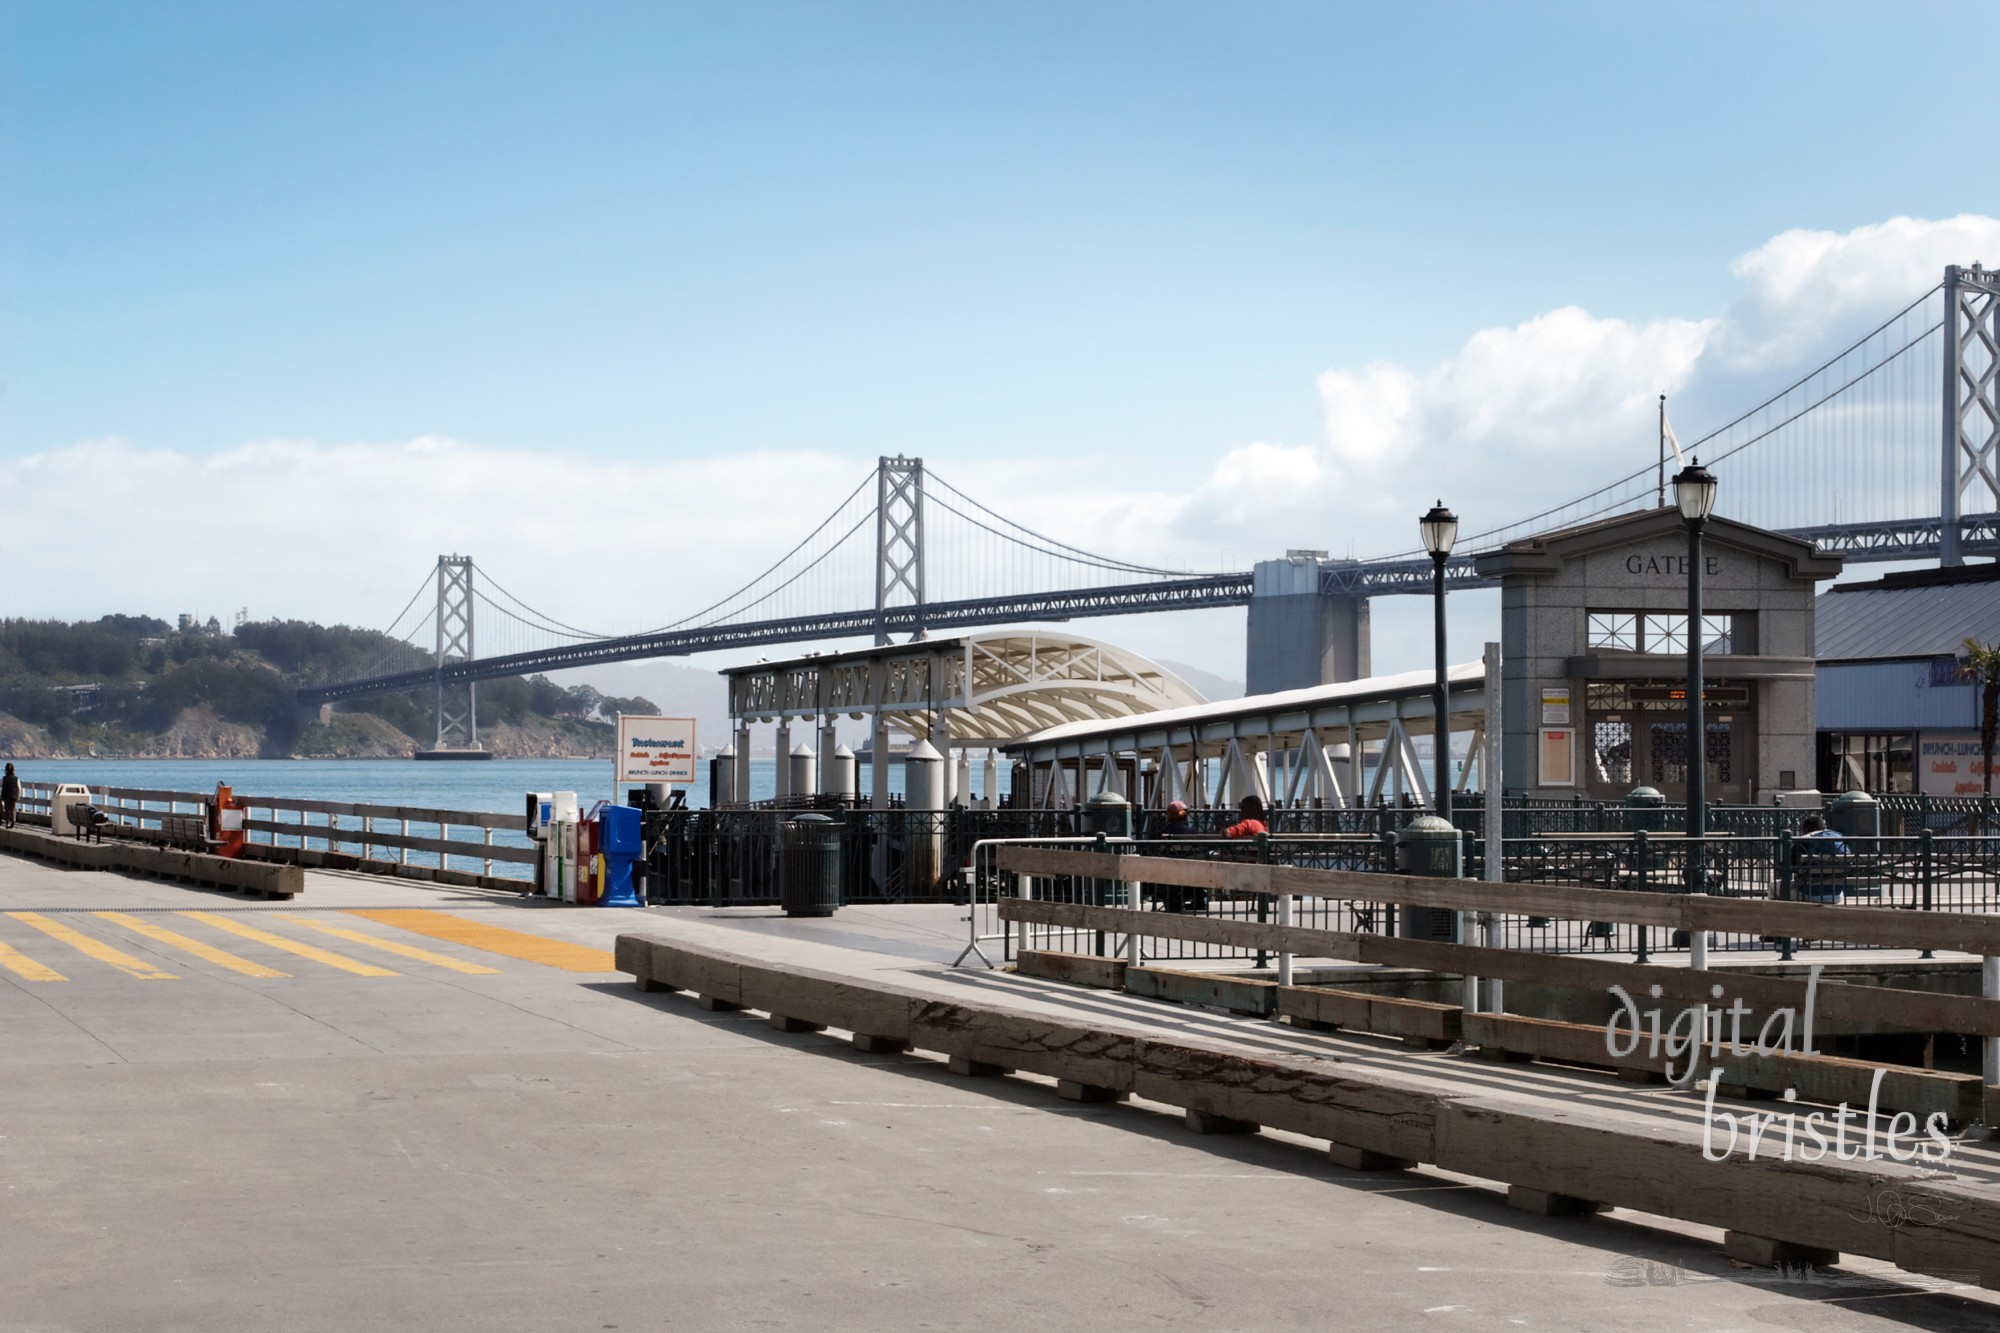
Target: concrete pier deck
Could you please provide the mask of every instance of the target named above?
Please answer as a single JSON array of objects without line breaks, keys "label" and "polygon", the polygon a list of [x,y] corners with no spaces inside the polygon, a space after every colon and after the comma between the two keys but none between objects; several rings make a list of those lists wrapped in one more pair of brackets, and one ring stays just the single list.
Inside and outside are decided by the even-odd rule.
[{"label": "concrete pier deck", "polygon": [[[566,909],[505,896],[314,872],[296,904],[248,904],[232,895],[0,857],[0,1213],[10,1261],[0,1268],[0,1329],[719,1328],[813,1325],[831,1329],[1130,1326],[1182,1320],[1218,1328],[1371,1327],[1967,1329],[2000,1327],[1997,1299],[1855,1259],[1809,1281],[1731,1262],[1713,1229],[1628,1216],[1528,1217],[1491,1186],[1430,1169],[1374,1175],[1334,1165],[1321,1145],[1286,1134],[1197,1137],[1169,1107],[1064,1102],[1044,1078],[958,1079],[932,1057],[859,1053],[829,1034],[776,1032],[759,1016],[701,1011],[687,995],[643,995],[609,967],[613,936],[634,928],[795,965],[1151,1031],[1195,1034],[1671,1120],[1699,1114],[1691,1097],[1543,1067],[1505,1067],[947,965],[964,941],[960,908],[847,908],[825,921],[790,921],[772,911]],[[1954,1159],[1963,1173],[2000,1176],[2000,1159],[1982,1145]]]}]

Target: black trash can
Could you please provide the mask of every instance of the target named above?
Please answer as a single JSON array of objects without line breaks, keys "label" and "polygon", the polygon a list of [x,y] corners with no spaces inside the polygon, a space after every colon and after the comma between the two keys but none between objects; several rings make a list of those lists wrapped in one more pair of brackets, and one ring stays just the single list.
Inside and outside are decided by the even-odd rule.
[{"label": "black trash can", "polygon": [[1881,822],[1881,804],[1869,794],[1857,791],[1850,791],[1838,795],[1825,805],[1825,823],[1829,829],[1845,838],[1873,840],[1880,838]]},{"label": "black trash can", "polygon": [[1644,785],[1632,788],[1625,800],[1625,819],[1627,832],[1642,830],[1658,832],[1664,831],[1666,818],[1664,793],[1653,787]]},{"label": "black trash can", "polygon": [[840,904],[841,871],[840,858],[840,824],[825,814],[808,813],[795,816],[780,826],[779,847],[779,902],[787,917],[822,917],[832,915]]},{"label": "black trash can", "polygon": [[1103,835],[1109,838],[1130,839],[1133,835],[1132,806],[1120,793],[1105,791],[1090,798],[1085,804],[1083,814],[1083,832],[1087,835]]},{"label": "black trash can", "polygon": [[[1416,876],[1453,877],[1460,873],[1461,834],[1452,824],[1432,814],[1416,818],[1396,832],[1396,865],[1399,873]],[[1457,915],[1453,911],[1403,903],[1397,913],[1397,934],[1402,937],[1445,942],[1457,942]]]}]

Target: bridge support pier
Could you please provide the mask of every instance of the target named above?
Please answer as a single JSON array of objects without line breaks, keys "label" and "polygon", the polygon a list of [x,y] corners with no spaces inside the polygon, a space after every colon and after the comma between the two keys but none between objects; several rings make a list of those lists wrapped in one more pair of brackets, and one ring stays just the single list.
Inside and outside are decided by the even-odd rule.
[{"label": "bridge support pier", "polygon": [[1285,559],[1259,562],[1254,569],[1247,630],[1246,691],[1253,695],[1365,678],[1371,671],[1369,604],[1365,596],[1353,593],[1328,594],[1322,590],[1323,552],[1291,552]]}]

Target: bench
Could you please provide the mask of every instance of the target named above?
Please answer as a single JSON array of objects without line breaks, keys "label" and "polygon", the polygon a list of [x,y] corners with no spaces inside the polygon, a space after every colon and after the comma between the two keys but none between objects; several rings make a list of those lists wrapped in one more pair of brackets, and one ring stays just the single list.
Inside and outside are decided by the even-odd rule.
[{"label": "bench", "polygon": [[68,803],[65,812],[76,838],[80,840],[89,840],[94,836],[96,842],[103,842],[103,829],[112,822],[109,814],[86,802]]},{"label": "bench", "polygon": [[1840,842],[1838,850],[1813,846],[1815,839],[1801,838],[1793,841],[1790,898],[1799,901],[1834,903],[1845,897],[1879,897],[1882,893],[1882,875],[1872,859],[1857,857]]},{"label": "bench", "polygon": [[167,846],[183,850],[207,853],[220,843],[208,836],[207,818],[201,815],[168,814],[161,817],[161,833]]}]

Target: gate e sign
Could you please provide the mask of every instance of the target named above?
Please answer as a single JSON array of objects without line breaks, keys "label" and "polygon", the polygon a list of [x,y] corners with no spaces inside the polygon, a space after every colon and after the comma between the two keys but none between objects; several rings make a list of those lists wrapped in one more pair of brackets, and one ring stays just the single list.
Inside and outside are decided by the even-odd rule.
[{"label": "gate e sign", "polygon": [[618,720],[617,782],[621,785],[656,783],[690,784],[695,781],[696,729],[695,719],[621,715]]}]

